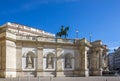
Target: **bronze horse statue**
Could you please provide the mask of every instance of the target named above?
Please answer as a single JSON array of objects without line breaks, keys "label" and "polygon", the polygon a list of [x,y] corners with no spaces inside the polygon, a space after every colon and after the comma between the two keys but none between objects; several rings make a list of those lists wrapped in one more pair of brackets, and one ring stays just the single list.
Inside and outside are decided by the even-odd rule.
[{"label": "bronze horse statue", "polygon": [[62,38],[60,37],[65,36],[65,39],[68,35],[68,33],[69,27],[65,27],[65,29],[63,25],[61,27],[61,31],[56,33],[56,37],[58,37]]}]

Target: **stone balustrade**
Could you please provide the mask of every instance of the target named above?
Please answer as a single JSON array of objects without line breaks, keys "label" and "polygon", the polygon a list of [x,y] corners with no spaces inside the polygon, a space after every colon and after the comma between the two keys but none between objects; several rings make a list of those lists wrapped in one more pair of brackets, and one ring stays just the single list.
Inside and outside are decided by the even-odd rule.
[{"label": "stone balustrade", "polygon": [[32,36],[24,36],[20,35],[22,36],[18,35],[20,36],[16,36],[16,40],[23,40],[30,41],[34,41],[47,42],[51,42],[56,43],[54,42],[61,43],[74,44],[75,42],[75,40],[73,39],[66,39],[58,38],[46,37]]}]

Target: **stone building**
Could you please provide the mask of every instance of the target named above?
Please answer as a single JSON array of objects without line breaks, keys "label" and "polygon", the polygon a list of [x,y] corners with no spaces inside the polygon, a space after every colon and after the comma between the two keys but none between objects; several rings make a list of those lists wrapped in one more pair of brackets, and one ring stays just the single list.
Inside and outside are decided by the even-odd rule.
[{"label": "stone building", "polygon": [[108,56],[108,62],[109,70],[112,71],[114,70],[114,53],[109,53]]},{"label": "stone building", "polygon": [[42,77],[49,76],[54,76],[52,77],[63,76],[67,77],[74,76],[100,76],[102,75],[102,71],[104,71],[107,66],[106,63],[106,57],[108,49],[107,48],[105,44],[104,46],[100,40],[99,40],[92,42],[90,42],[84,38],[82,39],[69,39],[55,38],[55,35],[41,30],[26,26],[14,23],[10,23],[10,22],[5,24],[0,27],[0,77],[10,77],[10,76],[14,77],[21,76],[19,77],[32,76],[36,76],[34,77],[40,76],[44,76]]},{"label": "stone building", "polygon": [[[120,71],[120,46],[118,49],[114,50],[113,55],[113,60],[112,58],[113,62],[113,69],[119,71]],[[111,61],[110,59],[109,61]]]}]

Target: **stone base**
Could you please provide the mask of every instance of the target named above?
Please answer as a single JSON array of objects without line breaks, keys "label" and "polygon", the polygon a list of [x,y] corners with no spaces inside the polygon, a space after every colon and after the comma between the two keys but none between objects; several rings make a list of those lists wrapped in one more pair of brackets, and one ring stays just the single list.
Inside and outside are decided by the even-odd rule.
[{"label": "stone base", "polygon": [[80,72],[78,71],[74,71],[74,75],[73,73],[74,77],[79,77],[80,76]]},{"label": "stone base", "polygon": [[26,71],[24,72],[17,72],[17,77],[28,77],[28,76],[32,77],[36,77],[37,73],[35,71],[29,72],[30,71]]},{"label": "stone base", "polygon": [[0,78],[5,78],[5,71],[1,70],[0,73]]},{"label": "stone base", "polygon": [[17,72],[16,76],[17,75],[16,77],[25,77],[29,76],[34,77],[88,77],[89,75],[89,71],[66,71],[58,72],[54,73],[56,72],[54,71],[49,72],[51,71],[46,72],[48,71],[45,72],[41,71],[35,72],[37,71],[30,72],[26,71],[28,72]]},{"label": "stone base", "polygon": [[[72,71],[65,71],[63,72],[55,72],[57,73],[53,72],[37,72],[37,76],[44,77],[73,77],[74,76],[74,72]],[[78,76],[77,74],[76,76]]]},{"label": "stone base", "polygon": [[90,76],[102,76],[102,71],[90,71]]},{"label": "stone base", "polygon": [[57,77],[73,77],[74,76],[74,72],[72,71],[64,71],[62,72],[57,72]]},{"label": "stone base", "polygon": [[12,77],[16,77],[16,72],[5,72],[5,78]]},{"label": "stone base", "polygon": [[38,76],[43,77],[54,77],[55,76],[55,72],[54,71],[52,72],[37,72],[37,78]]},{"label": "stone base", "polygon": [[87,77],[89,76],[89,70],[84,70],[80,71],[80,76]]}]

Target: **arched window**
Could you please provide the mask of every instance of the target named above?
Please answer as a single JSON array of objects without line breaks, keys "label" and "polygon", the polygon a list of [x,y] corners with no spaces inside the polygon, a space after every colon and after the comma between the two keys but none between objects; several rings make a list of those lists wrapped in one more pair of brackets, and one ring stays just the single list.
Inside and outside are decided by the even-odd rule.
[{"label": "arched window", "polygon": [[46,60],[46,68],[52,69],[53,67],[54,69],[54,54],[48,54]]},{"label": "arched window", "polygon": [[26,62],[26,68],[30,69],[33,68],[34,68],[34,53],[33,52],[29,52],[27,53]]},{"label": "arched window", "polygon": [[66,68],[72,68],[72,56],[70,54],[66,54],[68,55],[65,55],[65,63],[64,61],[65,65],[64,63],[65,67]]}]

